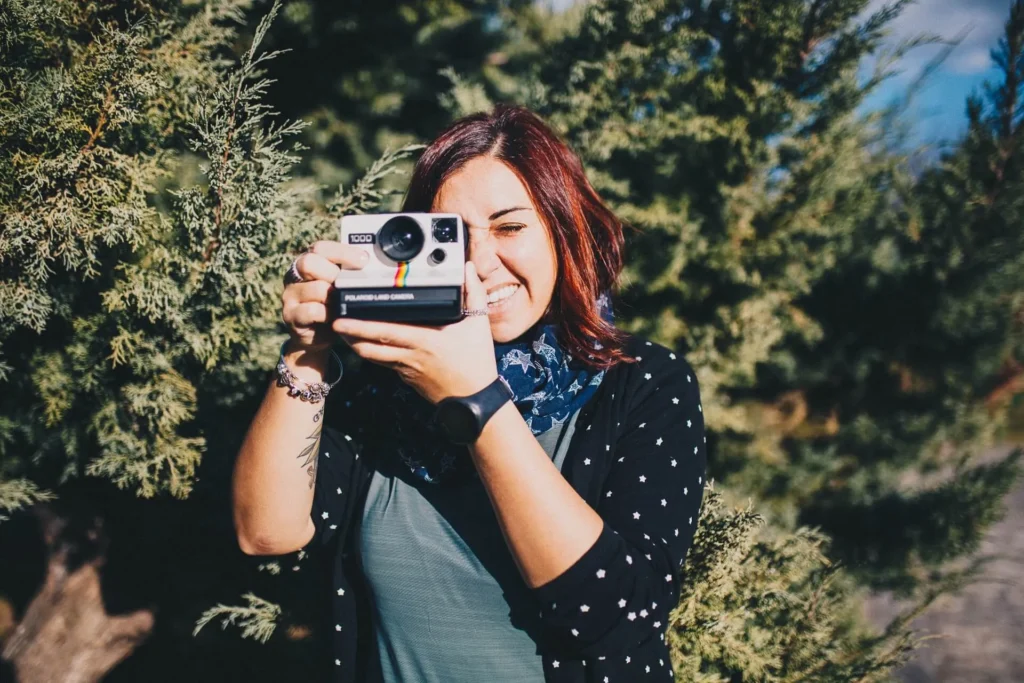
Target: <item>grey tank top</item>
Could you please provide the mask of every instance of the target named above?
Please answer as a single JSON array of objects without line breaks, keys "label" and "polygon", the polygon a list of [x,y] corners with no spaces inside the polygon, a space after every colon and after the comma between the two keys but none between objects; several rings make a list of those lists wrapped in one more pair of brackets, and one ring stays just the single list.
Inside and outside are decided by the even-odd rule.
[{"label": "grey tank top", "polygon": [[[542,661],[535,644],[540,609],[519,573],[482,482],[475,476],[453,487],[414,483],[378,472],[373,474],[363,512],[359,552],[371,594],[373,625],[385,683],[544,683]],[[536,438],[561,471],[578,414]]]}]

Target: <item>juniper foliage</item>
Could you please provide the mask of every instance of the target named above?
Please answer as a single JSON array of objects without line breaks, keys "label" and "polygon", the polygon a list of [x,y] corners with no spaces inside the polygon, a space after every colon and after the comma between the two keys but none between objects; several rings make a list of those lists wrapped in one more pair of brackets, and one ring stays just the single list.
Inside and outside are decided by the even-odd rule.
[{"label": "juniper foliage", "polygon": [[797,302],[822,328],[822,341],[811,345],[790,345],[759,375],[761,386],[788,396],[797,413],[786,431],[785,459],[748,481],[761,488],[771,480],[775,499],[801,500],[801,522],[821,525],[837,538],[837,554],[869,584],[908,592],[927,575],[950,560],[977,551],[985,529],[1002,514],[1003,500],[1019,476],[1019,452],[992,462],[978,456],[1005,437],[1007,409],[1021,393],[1024,328],[1024,237],[1021,232],[1021,77],[1024,73],[1024,4],[1018,1],[1011,9],[1003,38],[992,54],[1002,73],[986,91],[967,100],[969,130],[959,145],[919,178],[897,167],[886,178],[887,205],[859,220],[846,255]]},{"label": "juniper foliage", "polygon": [[865,626],[860,615],[860,591],[849,575],[827,559],[828,539],[822,532],[805,528],[792,533],[766,526],[764,518],[749,507],[730,510],[721,493],[710,486],[705,492],[705,501],[698,530],[684,569],[684,579],[679,606],[671,613],[667,639],[671,646],[673,669],[677,678],[700,683],[722,683],[739,679],[781,682],[809,681],[889,681],[893,669],[906,662],[922,639],[906,627],[913,610],[880,634]]},{"label": "juniper foliage", "polygon": [[[832,536],[831,555],[855,563],[862,581],[913,592],[941,564],[971,550],[1001,510],[1001,502],[1017,472],[1015,459],[981,465],[973,457],[996,439],[1005,405],[986,404],[984,388],[1019,375],[1019,296],[1015,219],[1013,128],[1006,107],[1019,106],[1019,77],[1007,77],[989,124],[976,123],[956,156],[958,191],[910,174],[906,157],[886,146],[885,115],[863,116],[857,108],[891,73],[891,58],[866,82],[857,74],[862,58],[878,50],[887,26],[907,3],[895,2],[864,18],[865,0],[699,2],[695,0],[609,0],[588,5],[576,28],[548,45],[531,78],[543,86],[522,91],[580,150],[595,185],[633,227],[619,313],[624,325],[686,352],[700,372],[711,443],[711,471],[728,490],[755,497],[773,521],[793,529],[802,524],[820,525]],[[972,254],[956,299],[939,264]],[[1019,69],[1013,17],[998,59]],[[952,235],[965,235],[986,252],[948,243]],[[898,47],[892,59],[932,39],[921,36]],[[944,467],[946,479],[923,486],[926,473]],[[992,171],[974,174],[976,168],[1002,168],[997,193]],[[1002,203],[974,216],[989,196]],[[966,230],[965,210],[980,229]],[[904,525],[885,524],[897,510]]]},{"label": "juniper foliage", "polygon": [[[160,219],[150,201],[188,125],[185,116],[219,84],[225,62],[215,50],[231,37],[230,21],[239,19],[243,2],[213,2],[196,12],[184,12],[174,4],[120,3],[85,7],[78,3],[11,0],[0,7],[0,70],[0,149],[0,273],[0,375],[8,386],[3,398],[0,477],[12,481],[34,479],[44,486],[83,473],[94,462],[99,438],[106,442],[107,471],[140,483],[150,492],[168,485],[166,475],[175,473],[170,488],[183,493],[198,453],[196,443],[173,433],[175,428],[193,412],[189,389],[169,363],[146,367],[161,341],[122,329],[102,302],[103,294],[118,287],[118,264],[139,257]],[[126,368],[128,352],[137,358],[135,376]],[[165,416],[163,403],[154,411],[157,397],[170,398]]]},{"label": "juniper foliage", "polygon": [[[286,116],[310,123],[301,140],[309,149],[296,171],[328,186],[354,182],[361,172],[375,162],[385,150],[428,141],[449,119],[448,97],[453,74],[470,79],[489,95],[510,95],[519,84],[513,75],[522,61],[533,55],[531,37],[519,28],[523,13],[532,13],[533,0],[395,0],[386,11],[376,3],[337,2],[333,0],[293,0],[287,4],[267,39],[269,47],[288,46],[288,52],[275,61],[274,72],[279,78],[270,95],[273,102]],[[399,179],[392,178],[381,187],[404,190]]]},{"label": "juniper foliage", "polygon": [[272,637],[282,608],[251,593],[246,593],[243,597],[247,602],[246,607],[233,607],[219,604],[203,613],[197,623],[193,632],[193,636],[197,635],[204,626],[219,618],[223,629],[233,626],[240,627],[242,638],[250,638],[264,643]]},{"label": "juniper foliage", "polygon": [[[3,346],[11,391],[4,393],[4,477],[56,483],[83,474],[105,477],[146,497],[165,492],[182,498],[189,493],[204,446],[204,435],[196,433],[197,390],[216,386],[216,405],[229,407],[250,394],[253,380],[262,376],[282,337],[279,327],[280,276],[293,254],[334,231],[330,209],[358,205],[375,191],[367,186],[333,197],[329,209],[316,210],[317,186],[289,179],[299,147],[294,138],[305,124],[279,121],[263,99],[271,82],[261,70],[274,53],[257,52],[278,6],[260,24],[239,69],[231,69],[225,51],[244,6],[238,2],[210,2],[187,14],[172,3],[158,13],[148,3],[92,12],[70,2],[32,13],[34,3],[12,5],[38,18],[28,26],[5,22],[4,148],[0,261],[5,275],[2,293]],[[198,168],[195,182],[171,188],[183,166]],[[386,158],[392,164],[412,151],[404,148]],[[166,202],[165,213],[154,207],[154,195]]]},{"label": "juniper foliage", "polygon": [[[445,119],[511,96],[539,108],[579,150],[598,189],[639,232],[633,235],[619,320],[687,353],[701,374],[714,470],[733,490],[710,491],[669,633],[676,671],[695,680],[882,680],[916,645],[907,616],[875,635],[858,620],[859,581],[906,586],[974,547],[1016,471],[1013,459],[946,477],[913,498],[901,555],[891,556],[898,544],[867,539],[865,557],[852,554],[867,527],[845,528],[836,510],[876,520],[907,511],[903,476],[952,461],[941,448],[965,451],[995,424],[978,406],[1002,386],[1012,395],[1020,356],[1019,179],[1020,2],[1016,2],[1001,53],[1007,81],[971,108],[972,131],[959,150],[918,183],[878,142],[878,131],[854,111],[871,86],[857,82],[856,69],[903,2],[856,23],[867,0],[604,1],[550,23],[538,9],[515,3],[401,3],[396,15],[377,19],[335,3],[293,2],[283,9],[286,32],[271,33],[276,3],[235,65],[240,20],[252,9],[242,0],[194,3],[9,0],[0,6],[0,372],[7,389],[0,400],[0,509],[8,513],[48,495],[48,487],[89,474],[150,497],[188,496],[212,429],[259,398],[283,336],[279,320],[280,276],[294,253],[333,233],[337,215],[385,207],[401,184],[393,174]],[[319,77],[335,83],[294,98],[267,78],[296,54],[260,51],[261,44],[286,45],[289,33],[309,39],[304,58],[325,63],[333,32],[370,41],[388,26],[411,41],[376,67],[368,43]],[[919,284],[920,319],[937,339],[929,354],[915,355],[923,335],[909,324],[881,341],[850,325],[849,286],[886,300],[910,282]],[[243,625],[248,636],[279,640],[288,610],[248,593],[246,606],[217,605],[198,619]],[[919,588],[916,610],[970,578],[970,566]],[[884,417],[863,407],[881,396],[900,398]],[[753,494],[764,517],[730,503]],[[483,33],[459,63],[460,37]],[[295,100],[282,118],[270,101],[283,95]],[[820,520],[836,541],[799,523]],[[280,561],[260,564],[267,574],[282,574]],[[859,575],[832,560],[862,562]],[[901,381],[877,389],[883,373]],[[343,93],[324,105],[317,92]]]}]

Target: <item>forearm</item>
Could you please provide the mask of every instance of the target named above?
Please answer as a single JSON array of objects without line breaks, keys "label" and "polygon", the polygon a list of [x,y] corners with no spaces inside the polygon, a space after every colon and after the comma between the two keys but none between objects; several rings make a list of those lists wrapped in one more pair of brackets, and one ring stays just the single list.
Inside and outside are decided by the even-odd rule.
[{"label": "forearm", "polygon": [[[246,435],[236,460],[233,479],[233,508],[236,531],[241,548],[249,554],[281,554],[303,547],[313,532],[310,517],[323,417],[324,403],[312,404],[288,395],[288,388],[278,386],[273,379]],[[287,353],[285,360],[298,378],[306,382],[322,381],[327,367],[327,352],[305,353]]]},{"label": "forearm", "polygon": [[477,442],[470,449],[478,471],[490,498],[507,543],[527,584],[532,588],[543,585],[565,572],[594,544],[603,527],[603,520],[576,492],[561,474],[534,436],[514,406],[508,402],[489,420]]}]

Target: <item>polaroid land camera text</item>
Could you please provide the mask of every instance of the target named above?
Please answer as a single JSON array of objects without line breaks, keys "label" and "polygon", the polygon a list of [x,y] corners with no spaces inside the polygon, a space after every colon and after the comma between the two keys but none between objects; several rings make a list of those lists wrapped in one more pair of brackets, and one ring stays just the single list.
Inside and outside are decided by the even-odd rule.
[{"label": "polaroid land camera text", "polygon": [[330,294],[328,304],[331,317],[349,317],[358,319],[433,324],[455,322],[462,318],[464,278],[468,238],[461,217],[455,214],[400,213],[344,216],[340,224],[340,242],[365,250],[370,258],[362,270],[342,270]]}]

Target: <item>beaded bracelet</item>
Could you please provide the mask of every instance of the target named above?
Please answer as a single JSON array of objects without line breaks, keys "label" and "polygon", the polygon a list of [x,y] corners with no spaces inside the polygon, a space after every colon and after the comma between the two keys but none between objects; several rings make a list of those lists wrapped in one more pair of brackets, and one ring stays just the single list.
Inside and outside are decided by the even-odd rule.
[{"label": "beaded bracelet", "polygon": [[297,378],[284,361],[284,350],[289,341],[285,341],[282,345],[278,363],[276,368],[277,372],[277,387],[287,387],[289,396],[297,397],[304,401],[312,403],[318,403],[324,400],[330,391],[340,380],[344,371],[340,357],[331,349],[330,353],[337,362],[339,369],[339,376],[331,383],[319,382],[309,383]]}]

